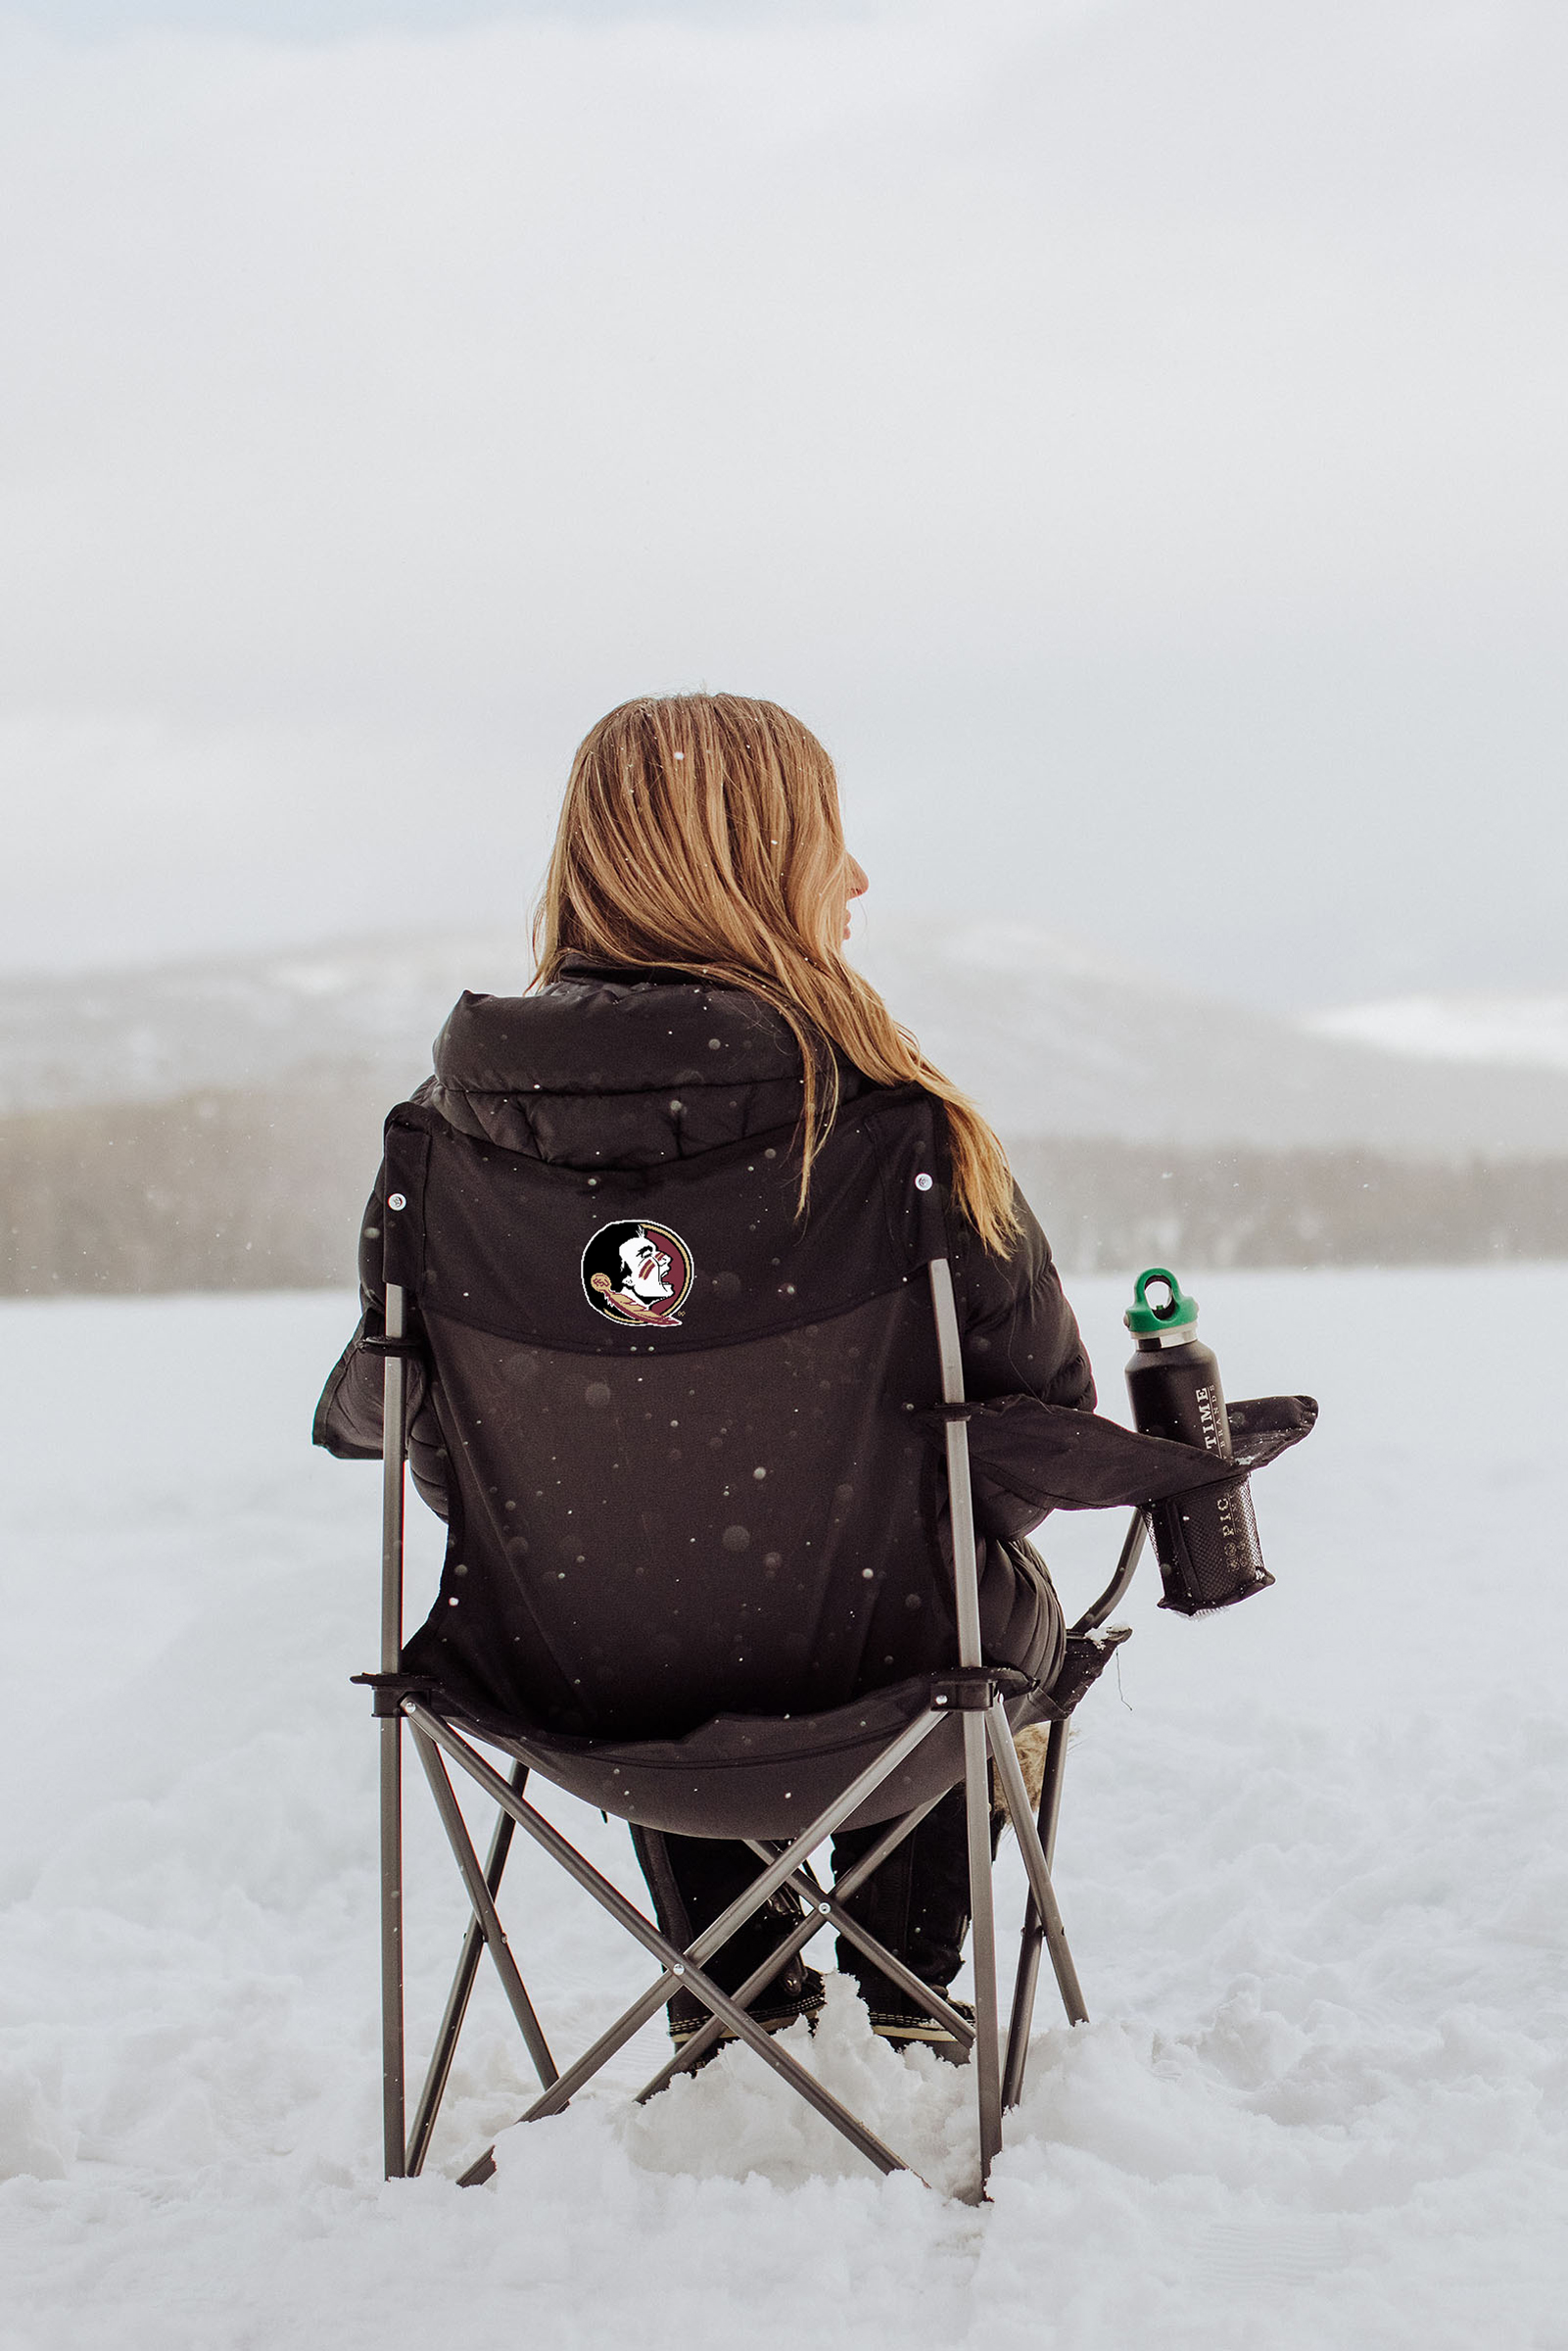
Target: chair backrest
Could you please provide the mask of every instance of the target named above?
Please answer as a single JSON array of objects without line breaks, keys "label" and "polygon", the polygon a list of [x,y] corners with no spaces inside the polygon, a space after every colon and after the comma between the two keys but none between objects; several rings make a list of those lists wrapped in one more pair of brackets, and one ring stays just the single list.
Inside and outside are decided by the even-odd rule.
[{"label": "chair backrest", "polygon": [[676,1736],[719,1711],[775,1714],[832,1707],[861,1691],[955,1661],[951,1572],[938,1532],[944,1481],[916,1416],[942,1392],[926,1267],[947,1254],[931,1103],[915,1088],[873,1095],[843,1110],[815,1165],[808,1213],[797,1215],[798,1164],[788,1128],[641,1172],[554,1167],[453,1131],[429,1108],[404,1106],[387,1123],[386,1273],[404,1293],[434,1368],[450,1463],[451,1533],[440,1596],[404,1656],[458,1699],[544,1728],[616,1738]]}]

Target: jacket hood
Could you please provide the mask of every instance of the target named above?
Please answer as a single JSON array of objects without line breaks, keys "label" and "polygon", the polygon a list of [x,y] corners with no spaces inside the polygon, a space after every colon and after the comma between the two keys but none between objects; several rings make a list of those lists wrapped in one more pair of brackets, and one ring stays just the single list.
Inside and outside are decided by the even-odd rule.
[{"label": "jacket hood", "polygon": [[[637,1168],[687,1157],[799,1122],[803,1093],[800,1054],[786,1023],[744,989],[661,971],[606,971],[582,962],[540,992],[519,998],[464,992],[435,1041],[435,1078],[420,1093],[454,1128],[555,1165]],[[867,1080],[841,1064],[840,1088],[845,1099],[863,1090]]]}]

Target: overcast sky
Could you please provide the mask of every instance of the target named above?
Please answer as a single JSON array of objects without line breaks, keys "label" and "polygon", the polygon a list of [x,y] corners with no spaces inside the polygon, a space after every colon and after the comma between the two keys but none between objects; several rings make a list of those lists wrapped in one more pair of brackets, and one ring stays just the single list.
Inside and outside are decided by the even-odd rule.
[{"label": "overcast sky", "polygon": [[1564,656],[1568,17],[1559,0],[890,0],[890,5],[466,7],[430,0],[54,0],[0,16],[0,965],[61,967],[520,914],[532,892],[572,744],[604,707],[635,693],[710,685],[787,701],[832,747],[877,910],[997,907],[1243,998],[1305,1006],[1418,986],[1568,985],[1568,690]]}]

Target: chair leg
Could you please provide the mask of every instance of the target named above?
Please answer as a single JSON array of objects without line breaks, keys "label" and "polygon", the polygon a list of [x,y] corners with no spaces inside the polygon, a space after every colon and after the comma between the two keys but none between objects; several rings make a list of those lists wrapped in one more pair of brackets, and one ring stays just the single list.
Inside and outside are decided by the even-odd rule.
[{"label": "chair leg", "polygon": [[[387,2180],[404,2177],[405,2047],[404,1998],[402,1847],[402,1715],[396,1708],[380,1715],[379,1799],[380,1939],[381,1952],[384,2170]],[[406,1374],[405,1359],[394,1352],[385,1359],[383,1378],[382,1502],[380,1672],[397,1672],[402,1645]],[[385,1326],[388,1338],[402,1338],[404,1328],[404,1292],[391,1280],[385,1288]]]},{"label": "chair leg", "polygon": [[979,2139],[978,2198],[983,2200],[991,2167],[1002,2143],[998,2034],[999,2027],[992,1872],[991,1827],[985,1717],[969,1710],[963,1716],[966,1771],[966,1802],[971,1897],[972,1943],[975,1999],[975,2037],[973,2052]]},{"label": "chair leg", "polygon": [[[1031,1886],[1021,1943],[1010,2025],[1003,2091],[1005,2108],[1015,2106],[1022,2096],[1044,1928]],[[1149,1534],[1148,1512],[1134,1510],[1111,1583],[1069,1630],[1069,1639],[1100,1628],[1130,1586]],[[1035,1832],[1048,1873],[1053,1864],[1069,1724],[1062,1719],[1052,1724]],[[1086,2021],[1080,1991],[1074,2007],[1057,1970],[1070,2023]]]},{"label": "chair leg", "polygon": [[985,1731],[996,1765],[997,1777],[1029,1880],[1031,1893],[1041,1919],[1045,1942],[1069,2021],[1074,2024],[1088,2022],[1087,2012],[1051,1883],[1049,1869],[1028,1801],[1004,1707],[999,1703],[986,1710]]},{"label": "chair leg", "polygon": [[[1004,2111],[1013,2109],[1022,2096],[1044,1934],[1031,1889],[1026,1901],[1012,2006],[1003,2082]],[[1053,1863],[1069,1722],[1063,1718],[1051,1725],[1036,1828],[1048,1869]]]},{"label": "chair leg", "polygon": [[547,2089],[557,2079],[557,2071],[499,1921],[485,1871],[481,1869],[447,1772],[433,1742],[415,1727],[414,1744],[469,1896],[474,1918],[478,1923],[542,2086]]},{"label": "chair leg", "polygon": [[[478,1918],[471,1913],[409,2133],[406,2155],[406,2176],[416,2178],[422,2172],[478,1971],[479,1960],[485,1943]],[[487,1867],[487,1883],[492,1875]]]},{"label": "chair leg", "polygon": [[396,1713],[380,1719],[379,1800],[380,1933],[382,2034],[384,2177],[389,2180],[404,2177],[404,2036],[402,1934],[403,1914],[402,1864],[402,1719]]},{"label": "chair leg", "polygon": [[[486,1939],[479,1916],[471,1910],[457,1964],[408,2136],[406,2167],[408,2177],[417,2177],[422,2171],[469,2003]],[[507,1813],[499,1810],[485,1869],[485,1883],[493,1901],[499,1894],[516,1826]],[[511,1786],[520,1793],[528,1778],[527,1766],[518,1763],[512,1773]]]}]

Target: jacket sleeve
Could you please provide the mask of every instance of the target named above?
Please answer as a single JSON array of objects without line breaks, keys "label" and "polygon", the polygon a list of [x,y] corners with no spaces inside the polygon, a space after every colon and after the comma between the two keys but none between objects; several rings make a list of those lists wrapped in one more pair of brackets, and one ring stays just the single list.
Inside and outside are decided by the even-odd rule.
[{"label": "jacket sleeve", "polygon": [[[359,1247],[361,1317],[355,1333],[330,1374],[316,1408],[311,1440],[337,1459],[379,1459],[382,1453],[384,1360],[362,1343],[385,1335],[384,1289],[381,1271],[381,1238],[385,1170],[383,1165],[362,1221]],[[419,1357],[408,1359],[407,1456],[415,1487],[424,1502],[444,1520],[448,1514],[446,1447],[439,1417],[439,1399],[427,1367]]]},{"label": "jacket sleeve", "polygon": [[1015,1185],[1015,1205],[1020,1230],[1004,1255],[993,1254],[960,1216],[949,1210],[952,1258],[967,1396],[977,1401],[1023,1391],[1049,1403],[1092,1412],[1097,1401],[1093,1375],[1072,1312],[1064,1295],[1048,1242],[1022,1192]]}]

